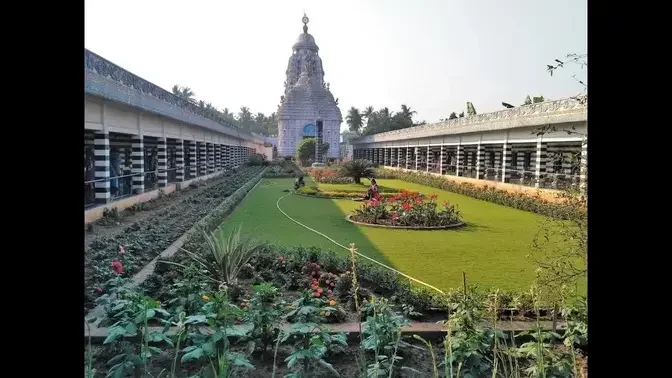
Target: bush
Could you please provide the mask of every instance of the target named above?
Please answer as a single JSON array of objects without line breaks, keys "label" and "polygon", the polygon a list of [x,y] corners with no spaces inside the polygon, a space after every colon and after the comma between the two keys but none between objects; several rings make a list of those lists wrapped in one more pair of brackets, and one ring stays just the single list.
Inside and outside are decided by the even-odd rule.
[{"label": "bush", "polygon": [[352,160],[346,162],[342,164],[340,173],[342,177],[351,177],[355,183],[360,184],[361,182],[361,178],[370,178],[375,177],[375,173],[374,167],[370,161],[366,160]]},{"label": "bush", "polygon": [[587,217],[587,211],[584,201],[575,198],[569,199],[565,202],[559,203],[547,201],[537,196],[531,196],[519,193],[512,193],[489,186],[479,187],[470,183],[458,183],[447,178],[421,173],[385,170],[377,170],[375,177],[397,179],[428,186],[464,195],[502,205],[543,215],[558,219],[573,219],[577,217]]},{"label": "bush", "polygon": [[269,165],[269,163],[266,159],[265,155],[256,153],[249,156],[248,165],[253,166],[265,166]]}]

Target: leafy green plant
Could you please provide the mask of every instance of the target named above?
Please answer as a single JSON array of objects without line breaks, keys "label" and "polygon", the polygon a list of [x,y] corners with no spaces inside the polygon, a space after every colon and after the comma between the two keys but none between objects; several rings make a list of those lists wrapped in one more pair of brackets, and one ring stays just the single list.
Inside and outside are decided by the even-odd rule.
[{"label": "leafy green plant", "polygon": [[367,160],[350,160],[342,164],[340,171],[340,175],[343,177],[351,177],[356,184],[361,184],[361,178],[370,178],[375,177],[375,172],[373,164]]},{"label": "leafy green plant", "polygon": [[368,314],[366,321],[362,324],[363,340],[360,346],[365,351],[373,352],[374,356],[374,362],[368,366],[367,376],[372,377],[384,376],[388,374],[396,361],[401,360],[397,353],[399,346],[406,347],[410,345],[401,340],[401,331],[402,327],[410,324],[406,318],[396,312],[391,308],[387,299],[371,297],[364,307],[364,312]]},{"label": "leafy green plant", "polygon": [[207,271],[211,279],[220,284],[224,283],[228,285],[236,285],[239,272],[255,253],[263,247],[263,243],[257,241],[251,238],[241,236],[241,227],[239,226],[227,236],[213,232],[205,235],[210,254],[206,257],[184,250],[193,260]]},{"label": "leafy green plant", "polygon": [[325,369],[335,375],[340,376],[334,367],[323,359],[328,352],[337,353],[347,344],[345,334],[330,334],[328,329],[320,323],[324,320],[323,311],[330,309],[321,306],[324,301],[307,293],[292,303],[293,310],[285,316],[294,320],[289,330],[281,335],[280,342],[285,342],[291,338],[293,342],[293,351],[285,360],[288,364],[288,368],[293,369],[292,373],[284,376],[294,378],[315,376],[314,369],[318,367]]},{"label": "leafy green plant", "polygon": [[203,272],[193,263],[185,266],[187,267],[182,271],[182,276],[176,279],[172,286],[168,291],[169,296],[173,298],[168,303],[170,311],[177,314],[184,312],[192,314],[196,314],[205,302],[201,297],[206,293],[210,291],[210,286],[204,277]]},{"label": "leafy green plant", "polygon": [[259,285],[254,285],[254,293],[250,301],[249,310],[247,311],[244,319],[253,325],[250,337],[261,345],[264,352],[267,350],[269,345],[279,336],[280,330],[280,324],[285,303],[280,298],[281,294],[277,288],[271,284],[264,283]]},{"label": "leafy green plant", "polygon": [[[181,363],[206,359],[210,364],[210,373],[219,378],[229,378],[235,369],[240,368],[253,369],[254,367],[245,354],[230,351],[230,337],[244,337],[248,335],[244,329],[234,326],[234,320],[242,316],[244,312],[230,302],[226,290],[221,290],[204,298],[207,302],[201,309],[200,314],[186,317],[183,323],[188,328],[187,337],[188,346],[182,350]],[[209,330],[204,327],[209,325]],[[207,368],[203,367],[202,372]]]},{"label": "leafy green plant", "polygon": [[[173,347],[172,341],[164,332],[152,331],[149,326],[150,322],[170,317],[169,313],[160,307],[160,302],[145,296],[126,286],[127,280],[117,277],[108,292],[97,299],[97,303],[103,306],[107,316],[101,320],[100,327],[108,327],[108,335],[104,341],[103,345],[118,344],[123,351],[111,359],[107,364],[112,365],[107,374],[108,377],[121,377],[131,372],[137,375],[141,371],[147,374],[149,361],[153,356],[161,353],[161,349],[155,346],[150,346],[149,343],[163,342]],[[137,345],[125,341],[125,336],[139,334],[141,343]]]}]

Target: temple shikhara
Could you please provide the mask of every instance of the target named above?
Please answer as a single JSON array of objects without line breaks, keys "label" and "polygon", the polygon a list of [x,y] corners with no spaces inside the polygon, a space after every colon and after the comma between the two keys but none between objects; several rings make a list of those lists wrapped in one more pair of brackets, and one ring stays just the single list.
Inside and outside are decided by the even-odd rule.
[{"label": "temple shikhara", "polygon": [[303,32],[292,47],[293,52],[289,60],[286,74],[285,89],[278,112],[278,155],[286,157],[295,155],[298,146],[303,138],[316,137],[319,145],[323,141],[329,143],[330,147],[326,156],[322,156],[317,150],[315,162],[323,162],[327,158],[339,158],[340,126],[342,122],[342,115],[337,103],[329,88],[329,84],[324,81],[324,72],[322,62],[318,53],[319,49],[313,36],[308,33],[308,17],[303,14]]}]

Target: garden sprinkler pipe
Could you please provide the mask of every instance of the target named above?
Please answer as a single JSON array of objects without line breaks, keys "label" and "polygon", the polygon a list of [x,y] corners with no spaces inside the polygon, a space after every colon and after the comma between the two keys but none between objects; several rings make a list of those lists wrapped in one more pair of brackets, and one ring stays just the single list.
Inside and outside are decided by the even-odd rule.
[{"label": "garden sprinkler pipe", "polygon": [[[311,228],[308,226],[297,221],[291,217],[281,209],[279,205],[280,201],[292,193],[289,193],[279,198],[276,204],[277,209],[286,217],[293,222],[325,238],[333,243],[338,246],[346,250],[350,251],[350,249],[339,243],[323,233]],[[401,272],[395,269],[381,263],[369,257],[362,254],[357,251],[355,251],[356,254],[372,262],[381,266],[415,282],[432,289],[442,294],[446,294],[444,292],[437,288],[429,284],[412,277]]]}]

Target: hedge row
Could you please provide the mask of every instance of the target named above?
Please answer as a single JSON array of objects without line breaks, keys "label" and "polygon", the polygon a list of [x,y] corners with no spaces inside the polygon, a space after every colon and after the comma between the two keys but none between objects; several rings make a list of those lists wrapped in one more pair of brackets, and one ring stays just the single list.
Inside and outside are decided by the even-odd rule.
[{"label": "hedge row", "polygon": [[481,187],[467,182],[459,183],[446,178],[424,173],[378,169],[375,177],[398,179],[460,194],[498,204],[543,215],[557,219],[574,219],[587,216],[587,210],[583,201],[573,198],[563,202],[551,202],[543,199],[538,195],[532,196],[521,193],[513,193],[488,186]]}]

